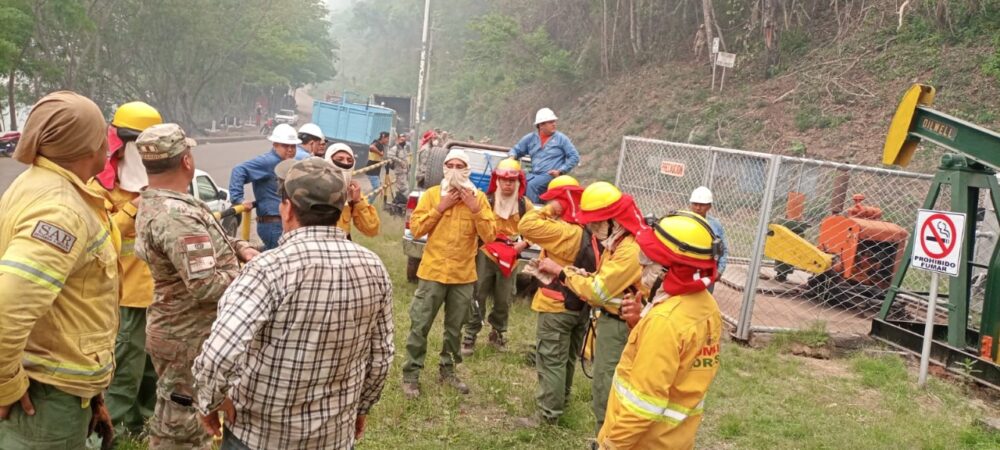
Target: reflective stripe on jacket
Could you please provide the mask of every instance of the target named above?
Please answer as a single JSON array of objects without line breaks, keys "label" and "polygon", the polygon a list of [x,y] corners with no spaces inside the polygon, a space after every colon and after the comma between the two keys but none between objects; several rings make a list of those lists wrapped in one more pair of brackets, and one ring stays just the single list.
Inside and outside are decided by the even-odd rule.
[{"label": "reflective stripe on jacket", "polygon": [[675,296],[653,306],[631,332],[614,377],[604,425],[597,440],[604,449],[693,449],[696,431],[701,421],[705,395],[719,369],[719,355],[722,330],[722,320],[716,301],[706,290],[697,293]]},{"label": "reflective stripe on jacket", "polygon": [[638,285],[641,278],[641,267],[639,263],[639,256],[640,248],[634,237],[628,233],[613,250],[605,249],[601,255],[599,268],[596,273],[585,276],[569,270],[564,270],[565,276],[564,284],[575,293],[594,307],[602,308],[617,315],[621,306],[623,294],[628,287]]},{"label": "reflective stripe on jacket", "polygon": [[110,382],[114,367],[113,349],[117,332],[120,286],[118,254],[121,243],[119,232],[106,211],[104,197],[90,189],[75,175],[43,157],[37,157],[33,165],[13,182],[0,199],[0,287],[0,402],[5,405],[16,402],[28,388],[28,378],[51,385],[69,394],[89,399],[102,391]]}]

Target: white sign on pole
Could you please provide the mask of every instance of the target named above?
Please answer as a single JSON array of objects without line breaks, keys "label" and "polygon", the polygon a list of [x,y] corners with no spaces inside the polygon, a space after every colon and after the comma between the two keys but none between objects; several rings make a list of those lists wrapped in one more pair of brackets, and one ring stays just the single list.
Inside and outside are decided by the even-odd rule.
[{"label": "white sign on pole", "polygon": [[966,216],[962,213],[942,211],[925,210],[921,209],[918,213],[911,264],[914,268],[956,276],[958,275]]},{"label": "white sign on pole", "polygon": [[729,68],[734,68],[736,59],[736,54],[732,53],[724,52],[718,52],[716,60],[716,64],[722,67]]},{"label": "white sign on pole", "polygon": [[919,209],[917,217],[911,264],[915,268],[931,272],[931,280],[928,298],[924,335],[918,378],[918,385],[923,386],[926,382],[932,345],[936,306],[938,299],[939,274],[958,276],[964,234],[966,214],[960,213]]},{"label": "white sign on pole", "polygon": [[714,37],[713,40],[711,50],[713,54],[715,54],[719,53],[720,40],[718,37]]}]

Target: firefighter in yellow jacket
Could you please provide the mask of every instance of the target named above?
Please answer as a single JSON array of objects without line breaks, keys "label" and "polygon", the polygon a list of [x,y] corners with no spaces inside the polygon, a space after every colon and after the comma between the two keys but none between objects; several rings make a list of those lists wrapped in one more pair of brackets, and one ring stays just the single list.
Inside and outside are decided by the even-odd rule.
[{"label": "firefighter in yellow jacket", "polygon": [[417,274],[419,281],[410,309],[411,328],[406,344],[406,357],[403,366],[403,391],[408,399],[420,396],[419,377],[427,353],[427,337],[438,311],[444,306],[444,333],[439,365],[440,381],[465,395],[470,390],[456,375],[455,366],[463,360],[460,351],[460,329],[466,320],[473,296],[473,286],[477,279],[475,260],[478,250],[476,241],[493,242],[496,234],[495,219],[485,195],[476,189],[470,179],[469,157],[461,150],[452,150],[445,157],[442,185],[432,187],[424,192],[411,216],[410,225],[415,240],[427,235],[427,241]]},{"label": "firefighter in yellow jacket", "polygon": [[350,240],[352,223],[363,234],[370,237],[378,235],[380,231],[380,218],[374,206],[367,201],[366,197],[361,195],[361,191],[359,183],[351,178],[355,165],[355,159],[353,151],[346,143],[335,143],[328,148],[323,158],[330,162],[342,171],[348,184],[348,202],[345,206],[337,226],[346,232]]},{"label": "firefighter in yellow jacket", "polygon": [[0,356],[0,449],[41,449],[84,448],[92,418],[101,421],[104,439],[111,440],[110,424],[101,394],[111,381],[114,368],[113,351],[118,324],[120,235],[105,208],[104,197],[86,186],[87,181],[102,170],[107,153],[107,125],[98,107],[91,100],[66,90],[47,95],[35,104],[27,120],[24,133],[13,157],[31,168],[19,175],[0,199]]},{"label": "firefighter in yellow jacket", "polygon": [[[577,357],[582,347],[588,319],[587,312],[566,310],[564,293],[549,286],[543,286],[536,291],[530,307],[537,313],[535,365],[539,382],[536,396],[537,414],[520,420],[522,425],[533,427],[542,423],[555,424],[565,411],[572,386]],[[552,180],[540,198],[550,202],[544,207],[527,212],[518,225],[523,238],[543,248],[539,258],[550,258],[556,263],[563,266],[572,265],[583,244],[584,228],[576,222],[580,194],[583,189],[574,177],[563,175]]]},{"label": "firefighter in yellow jacket", "polygon": [[599,260],[597,272],[587,273],[557,263],[550,258],[542,260],[539,269],[545,272],[557,274],[565,286],[600,312],[597,320],[593,367],[592,406],[596,421],[595,433],[600,430],[604,419],[608,396],[614,371],[628,337],[628,326],[620,316],[620,308],[625,295],[641,295],[639,255],[640,251],[634,235],[645,226],[641,213],[631,197],[607,182],[597,182],[590,185],[582,192],[579,219],[602,244],[604,250]]},{"label": "firefighter in yellow jacket", "polygon": [[721,314],[714,299],[706,289],[717,278],[716,259],[721,253],[721,243],[705,219],[691,212],[679,211],[640,231],[637,239],[642,248],[643,284],[652,287],[652,299],[642,311],[641,318],[633,329],[616,370],[604,424],[597,439],[602,449],[692,449],[702,416],[705,395],[719,369],[719,355],[722,326]]},{"label": "firefighter in yellow jacket", "polygon": [[[532,202],[525,196],[526,186],[526,177],[519,162],[513,159],[504,159],[498,163],[492,174],[486,195],[494,215],[496,227],[496,241],[484,244],[476,256],[477,281],[474,287],[474,303],[470,311],[469,319],[464,328],[465,333],[462,344],[462,356],[473,355],[478,334],[482,330],[484,318],[492,328],[488,336],[489,344],[500,350],[505,350],[507,342],[506,336],[510,307],[516,288],[516,268],[519,255],[529,244],[519,238],[518,223],[527,212],[534,209]],[[492,308],[487,315],[487,298],[492,298]]]},{"label": "firefighter in yellow jacket", "polygon": [[148,265],[135,256],[135,223],[140,193],[148,184],[148,178],[135,142],[141,132],[150,126],[163,123],[159,112],[147,103],[135,101],[124,104],[118,108],[108,129],[109,155],[103,171],[89,184],[92,188],[106,192],[108,210],[122,235],[120,260],[122,265],[122,296],[119,309],[120,323],[115,346],[116,369],[112,383],[108,389],[106,401],[117,436],[127,432],[134,435],[141,433],[146,422],[152,415],[156,400],[156,372],[145,350],[146,336],[146,309],[153,301],[153,281]]}]

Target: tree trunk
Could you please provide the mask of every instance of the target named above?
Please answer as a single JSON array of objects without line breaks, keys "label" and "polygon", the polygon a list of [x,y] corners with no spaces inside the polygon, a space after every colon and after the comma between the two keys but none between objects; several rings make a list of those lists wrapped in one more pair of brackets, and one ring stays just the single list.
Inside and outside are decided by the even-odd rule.
[{"label": "tree trunk", "polygon": [[8,79],[8,84],[7,88],[8,92],[8,100],[10,123],[9,131],[17,131],[17,121],[15,97],[15,80],[16,70],[12,67]]},{"label": "tree trunk", "polygon": [[714,57],[711,52],[712,44],[715,36],[714,31],[714,21],[712,15],[712,4],[711,0],[702,0],[702,4],[704,24],[705,33],[706,39],[707,53],[710,63],[714,63],[713,58]]},{"label": "tree trunk", "polygon": [[769,78],[777,67],[779,63],[780,54],[779,39],[779,28],[776,23],[776,14],[779,0],[763,0],[764,5],[762,9],[762,28],[765,47],[766,57],[764,72],[765,78]]}]

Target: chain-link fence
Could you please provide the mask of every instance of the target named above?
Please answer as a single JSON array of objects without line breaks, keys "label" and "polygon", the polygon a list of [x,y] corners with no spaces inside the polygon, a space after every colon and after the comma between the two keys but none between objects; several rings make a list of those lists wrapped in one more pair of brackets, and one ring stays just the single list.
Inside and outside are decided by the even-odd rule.
[{"label": "chain-link fence", "polygon": [[[819,321],[832,332],[867,333],[902,260],[917,215],[931,186],[932,176],[893,170],[744,151],[628,137],[623,140],[616,182],[621,189],[632,194],[645,214],[661,215],[672,209],[687,208],[689,195],[697,186],[707,186],[713,191],[714,201],[709,215],[720,219],[728,246],[729,262],[713,292],[726,320],[735,325],[740,338],[748,338],[751,331],[770,331],[807,328]],[[918,317],[926,304],[920,295],[903,296],[891,312],[894,316]],[[929,291],[929,274],[909,269],[902,286],[905,291],[920,294]],[[976,238],[997,240],[997,225],[988,221],[982,224]],[[972,310],[981,309],[983,292],[974,288]],[[949,206],[949,197],[944,191],[935,206]],[[987,245],[978,257],[988,258],[993,245]]]}]

